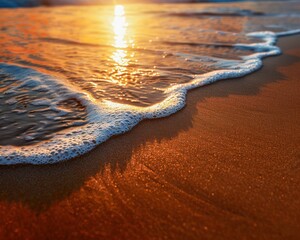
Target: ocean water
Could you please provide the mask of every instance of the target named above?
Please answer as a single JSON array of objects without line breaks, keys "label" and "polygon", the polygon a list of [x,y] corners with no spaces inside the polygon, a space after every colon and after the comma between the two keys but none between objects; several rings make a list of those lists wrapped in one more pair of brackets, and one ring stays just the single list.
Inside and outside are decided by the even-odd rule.
[{"label": "ocean water", "polygon": [[168,116],[184,107],[188,90],[218,81],[243,76],[260,69],[264,57],[280,54],[280,49],[275,45],[278,37],[300,33],[300,4],[296,1],[281,1],[277,2],[259,2],[204,4],[141,4],[123,5],[44,7],[20,9],[0,9],[0,164],[4,165],[25,163],[36,164],[47,164],[69,159],[85,153],[114,135],[128,131],[142,120]]}]

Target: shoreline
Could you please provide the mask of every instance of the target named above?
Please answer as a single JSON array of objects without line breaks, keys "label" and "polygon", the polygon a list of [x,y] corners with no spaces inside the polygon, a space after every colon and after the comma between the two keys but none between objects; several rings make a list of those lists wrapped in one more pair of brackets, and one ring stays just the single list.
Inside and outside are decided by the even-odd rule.
[{"label": "shoreline", "polygon": [[[241,78],[224,80],[189,91],[185,108],[166,118],[151,120],[144,120],[128,133],[113,137],[87,154],[68,161],[47,166],[1,166],[0,186],[0,223],[7,228],[0,231],[0,238],[12,239],[17,228],[19,236],[37,239],[42,236],[50,238],[81,237],[145,239],[162,238],[174,239],[179,238],[200,239],[220,238],[225,239],[295,239],[299,238],[300,219],[299,170],[299,107],[300,99],[297,93],[300,49],[298,45],[300,35],[279,38],[279,45],[284,55],[263,59],[263,69]],[[83,224],[78,217],[85,220]]]}]

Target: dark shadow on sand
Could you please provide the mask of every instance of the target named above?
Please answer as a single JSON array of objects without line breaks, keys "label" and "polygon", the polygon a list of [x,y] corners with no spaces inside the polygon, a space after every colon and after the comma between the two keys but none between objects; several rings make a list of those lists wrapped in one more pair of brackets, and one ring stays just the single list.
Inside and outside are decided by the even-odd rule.
[{"label": "dark shadow on sand", "polygon": [[[81,188],[86,181],[97,174],[102,172],[106,166],[110,167],[112,171],[117,170],[124,171],[132,156],[132,152],[148,142],[159,141],[173,138],[183,131],[187,131],[193,124],[193,117],[197,111],[196,104],[210,97],[226,97],[230,95],[255,95],[259,93],[261,87],[273,82],[285,80],[284,76],[277,71],[278,66],[289,66],[300,59],[294,56],[285,55],[264,60],[265,65],[263,70],[249,76],[237,79],[230,79],[197,89],[190,91],[187,100],[187,105],[184,109],[169,117],[156,120],[146,120],[142,122],[131,131],[123,135],[114,137],[83,156],[64,162],[52,165],[38,166],[27,165],[19,166],[0,166],[0,201],[16,202],[20,202],[26,205],[38,213],[45,210],[55,202],[62,200]],[[284,51],[291,50],[297,48],[300,37],[298,36],[292,38],[284,38],[280,40],[280,45]]]}]

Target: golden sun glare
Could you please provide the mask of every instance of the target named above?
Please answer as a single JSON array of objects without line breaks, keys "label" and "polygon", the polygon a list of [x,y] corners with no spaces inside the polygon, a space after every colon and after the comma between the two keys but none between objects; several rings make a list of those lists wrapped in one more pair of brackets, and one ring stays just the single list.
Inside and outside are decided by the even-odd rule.
[{"label": "golden sun glare", "polygon": [[127,32],[128,24],[126,19],[125,10],[123,5],[116,5],[114,8],[114,16],[112,24],[114,36],[114,41],[113,45],[115,48],[114,52],[113,52],[111,57],[112,59],[115,63],[114,72],[114,77],[110,80],[120,85],[127,85],[127,79],[125,79],[121,76],[127,71],[127,67],[129,63],[128,54],[127,50],[128,44],[126,36]]}]

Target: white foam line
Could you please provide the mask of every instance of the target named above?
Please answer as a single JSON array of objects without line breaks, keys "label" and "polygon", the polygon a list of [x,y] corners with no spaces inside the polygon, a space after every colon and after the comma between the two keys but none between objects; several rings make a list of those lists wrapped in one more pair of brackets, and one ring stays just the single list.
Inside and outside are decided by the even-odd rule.
[{"label": "white foam line", "polygon": [[[185,105],[186,95],[188,90],[215,82],[224,79],[241,77],[249,74],[259,69],[262,65],[262,58],[269,56],[280,54],[280,49],[274,45],[276,41],[277,37],[300,33],[300,29],[282,33],[264,32],[254,32],[247,35],[265,40],[263,43],[251,44],[236,44],[236,47],[241,47],[258,50],[257,52],[249,56],[243,58],[244,62],[228,70],[220,70],[201,75],[195,76],[193,81],[183,84],[179,84],[170,88],[165,93],[169,96],[160,103],[147,107],[138,107],[106,101],[99,102],[87,94],[83,93],[79,93],[70,86],[63,85],[56,80],[46,75],[27,68],[22,68],[19,74],[23,74],[43,79],[43,83],[53,87],[62,87],[68,90],[68,97],[72,96],[80,100],[86,107],[89,123],[83,126],[65,130],[58,133],[50,140],[41,142],[31,146],[13,147],[15,146],[1,146],[0,153],[0,165],[25,164],[47,164],[54,163],[72,158],[83,154],[89,151],[112,136],[126,132],[131,129],[143,119],[148,119],[164,117],[168,116],[180,110]],[[8,70],[11,65],[4,64],[0,64],[0,69]]]}]

